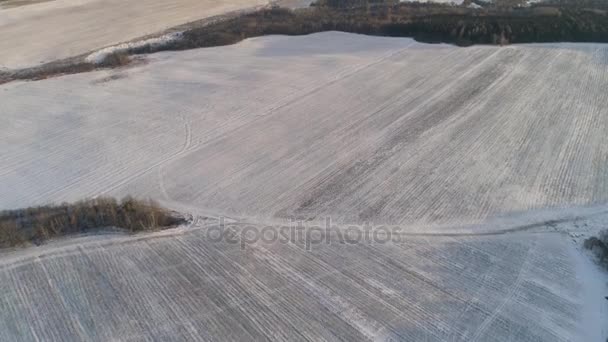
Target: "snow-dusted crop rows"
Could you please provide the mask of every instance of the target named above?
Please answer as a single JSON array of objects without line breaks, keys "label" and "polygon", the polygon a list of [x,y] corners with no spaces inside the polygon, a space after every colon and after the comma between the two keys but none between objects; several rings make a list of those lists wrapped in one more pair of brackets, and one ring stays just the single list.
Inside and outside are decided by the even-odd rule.
[{"label": "snow-dusted crop rows", "polygon": [[236,244],[209,242],[205,229],[192,228],[181,232],[132,238],[80,238],[55,247],[21,252],[0,262],[0,340],[41,340],[45,341],[90,340],[97,341],[122,340],[311,340],[502,341],[590,341],[595,339],[602,323],[586,302],[586,295],[599,295],[580,281],[582,259],[569,242],[556,234],[512,234],[489,237],[408,237],[398,244],[319,244],[305,252],[303,244],[250,244],[243,250]]},{"label": "snow-dusted crop rows", "polygon": [[4,8],[0,4],[0,72],[3,67],[13,69],[37,66],[40,63],[80,55],[106,46],[120,43],[158,32],[172,27],[193,21],[230,12],[267,4],[266,0],[87,0],[52,0],[48,1],[32,1],[25,6]]},{"label": "snow-dusted crop rows", "polygon": [[[564,232],[580,240],[580,232],[603,229],[608,221],[602,204],[608,200],[608,46],[593,44],[457,48],[419,44],[410,40],[359,36],[332,32],[302,37],[265,37],[248,40],[234,46],[150,55],[147,62],[124,68],[29,82],[0,84],[0,210],[100,195],[151,197],[197,218],[191,227],[134,237],[89,236],[0,255],[0,340],[287,340],[530,341],[602,341],[606,339],[606,278],[591,266]],[[242,251],[238,244],[212,243],[200,218],[220,215],[257,225],[285,222],[289,218],[320,219],[330,215],[335,223],[400,223],[404,238],[399,244],[317,245],[309,252],[297,244],[249,244]],[[593,225],[585,221],[603,214]],[[575,206],[600,204],[583,210]]]},{"label": "snow-dusted crop rows", "polygon": [[37,82],[12,83],[0,86],[0,143],[3,153],[0,168],[0,209],[107,194],[151,196],[177,208],[195,207],[206,213],[265,219],[294,217],[315,218],[331,215],[335,221],[413,224],[471,223],[501,214],[538,208],[602,203],[608,198],[608,99],[607,46],[590,44],[459,48],[418,44],[406,39],[377,38],[327,32],[305,37],[263,37],[227,47],[152,55],[150,63],[126,69],[69,76]]}]

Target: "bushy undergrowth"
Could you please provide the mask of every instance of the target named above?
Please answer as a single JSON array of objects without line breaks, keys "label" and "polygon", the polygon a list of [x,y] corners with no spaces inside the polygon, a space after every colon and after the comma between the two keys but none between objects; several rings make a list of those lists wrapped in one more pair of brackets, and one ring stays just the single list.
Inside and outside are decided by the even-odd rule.
[{"label": "bushy undergrowth", "polygon": [[38,244],[50,238],[54,237],[86,232],[108,227],[119,228],[131,232],[144,231],[168,227],[183,223],[183,218],[178,217],[152,200],[138,200],[128,196],[120,201],[113,198],[104,197],[67,204],[53,205],[27,208],[0,212],[0,248],[23,245],[31,243]]},{"label": "bushy undergrowth", "polygon": [[590,237],[584,241],[584,247],[590,250],[598,257],[601,264],[607,268],[608,268],[608,230],[604,230],[596,237]]},{"label": "bushy undergrowth", "polygon": [[130,57],[126,51],[119,51],[106,55],[101,64],[101,66],[106,67],[116,67],[128,65],[130,61]]}]

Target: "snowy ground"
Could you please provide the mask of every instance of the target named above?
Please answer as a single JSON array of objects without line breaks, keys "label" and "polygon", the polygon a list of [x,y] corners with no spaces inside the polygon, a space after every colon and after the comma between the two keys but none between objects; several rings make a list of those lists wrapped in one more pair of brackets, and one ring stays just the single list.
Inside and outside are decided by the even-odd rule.
[{"label": "snowy ground", "polygon": [[178,206],[192,206],[213,214],[269,220],[296,217],[312,219],[331,215],[336,222],[367,222],[416,225],[465,224],[483,222],[486,218],[536,209],[604,203],[608,198],[608,125],[606,89],[608,85],[608,46],[590,44],[460,48],[419,44],[407,39],[369,37],[338,33],[329,33],[300,37],[267,37],[249,40],[234,46],[150,55],[147,65],[68,76],[36,82],[16,82],[0,85],[0,144],[3,148],[3,162],[0,166],[0,208],[12,208],[106,194],[150,196]]},{"label": "snowy ground", "polygon": [[[418,44],[408,39],[368,37],[334,32],[301,37],[262,37],[225,47],[155,54],[136,66],[37,81],[0,84],[0,147],[0,208],[13,208],[107,194],[149,196],[196,217],[225,215],[255,225],[284,222],[292,217],[319,220],[328,215],[338,224],[373,222],[400,225],[407,237],[403,245],[329,245],[305,253],[293,245],[252,244],[242,251],[238,246],[208,242],[204,226],[153,235],[148,238],[94,237],[6,255],[0,258],[0,282],[5,294],[0,300],[0,339],[142,339],[153,335],[211,339],[286,338],[449,340],[605,341],[606,337],[606,278],[578,250],[580,239],[607,225],[604,203],[608,200],[608,95],[608,44],[571,44],[459,48],[448,46]],[[30,317],[48,317],[29,325]]]},{"label": "snowy ground", "polygon": [[[508,341],[604,341],[608,334],[607,324],[606,277],[559,232],[548,228],[489,236],[429,235],[405,234],[400,241],[382,244],[340,244],[336,242],[316,244],[307,251],[303,243],[253,243],[243,245],[210,241],[208,232],[213,226],[195,226],[134,237],[108,236],[77,238],[0,257],[0,281],[3,291],[0,300],[0,340],[76,340],[106,341],[173,340],[298,340]],[[579,218],[575,225],[585,225],[594,221]],[[241,223],[233,227],[237,232],[245,225]]]},{"label": "snowy ground", "polygon": [[14,69],[34,66],[40,63],[79,55],[100,48],[158,32],[180,24],[245,8],[266,4],[267,0],[181,0],[177,1],[163,0],[53,0],[16,7],[8,7],[11,3],[4,4],[9,8],[0,8],[0,69],[5,68]]}]

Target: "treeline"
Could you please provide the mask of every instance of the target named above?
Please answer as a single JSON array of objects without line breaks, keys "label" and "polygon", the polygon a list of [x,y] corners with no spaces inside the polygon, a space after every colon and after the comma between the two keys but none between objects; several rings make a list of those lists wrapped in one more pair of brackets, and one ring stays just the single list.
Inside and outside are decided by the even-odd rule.
[{"label": "treeline", "polygon": [[177,50],[233,44],[247,38],[273,34],[290,35],[301,35],[334,30],[339,31],[379,36],[412,37],[418,41],[430,43],[447,43],[463,46],[478,44],[503,44],[542,42],[608,42],[608,0],[550,0],[539,4],[522,6],[520,0],[496,0],[490,3],[479,0],[465,0],[465,3],[482,3],[485,7],[475,8],[464,5],[458,6],[449,4],[400,2],[396,0],[319,0],[312,7],[303,9],[291,10],[274,7],[187,29],[181,39],[162,45],[147,45],[107,58],[103,65],[96,65],[81,59],[53,62],[38,67],[10,72],[0,72],[0,84],[20,79],[40,79],[63,74],[85,72],[100,67],[116,67],[129,62],[128,54],[140,54],[166,50]]},{"label": "treeline", "polygon": [[487,44],[503,44],[541,42],[608,42],[608,17],[591,13],[587,13],[575,10],[560,10],[559,14],[553,15],[533,15],[509,16],[500,14],[484,16],[438,15],[419,18],[408,23],[389,23],[382,26],[382,33],[391,36],[411,36],[421,41],[454,43],[458,45]]},{"label": "treeline", "polygon": [[168,49],[180,49],[224,45],[235,43],[245,38],[273,34],[300,35],[332,30],[372,35],[410,37],[423,42],[442,42],[465,46],[475,44],[503,44],[541,42],[608,42],[608,15],[598,9],[540,5],[521,8],[490,8],[476,9],[459,6],[429,3],[399,3],[394,1],[354,0],[345,2],[341,0],[321,0],[312,8],[293,11],[277,8],[268,9],[234,18],[230,20],[199,28],[195,28],[185,32],[183,41],[176,43]]}]

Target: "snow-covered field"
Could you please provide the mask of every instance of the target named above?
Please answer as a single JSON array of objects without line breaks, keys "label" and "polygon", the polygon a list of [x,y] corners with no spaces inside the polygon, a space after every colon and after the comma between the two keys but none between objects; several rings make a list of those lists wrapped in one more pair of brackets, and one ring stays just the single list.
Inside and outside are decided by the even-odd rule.
[{"label": "snow-covered field", "polygon": [[0,8],[0,69],[5,68],[13,69],[29,67],[58,59],[76,56],[96,49],[134,39],[192,21],[233,11],[266,4],[267,0],[180,0],[176,1],[166,0],[53,0],[18,7]]},{"label": "snow-covered field", "polygon": [[129,68],[67,76],[35,82],[16,82],[0,85],[0,145],[4,151],[0,168],[0,208],[12,208],[106,194],[149,196],[180,207],[191,206],[210,213],[269,220],[296,217],[311,219],[331,215],[336,222],[365,222],[426,225],[479,223],[489,217],[534,209],[603,203],[608,199],[608,95],[607,46],[590,44],[460,48],[419,44],[407,39],[369,37],[338,33],[327,33],[301,37],[268,37],[252,39],[234,46],[150,55],[149,63]]},{"label": "snow-covered field", "polygon": [[[373,244],[317,244],[307,251],[302,243],[251,243],[241,250],[239,244],[210,241],[206,226],[185,228],[132,237],[110,236],[79,238],[28,250],[0,258],[0,340],[55,341],[77,340],[98,341],[189,340],[228,341],[260,340],[311,341],[328,340],[479,341],[604,341],[607,335],[606,277],[559,232],[545,230],[490,236],[404,235],[399,243]],[[581,219],[575,225],[585,225],[592,221]]]},{"label": "snow-covered field", "polygon": [[[332,32],[301,37],[262,37],[225,47],[155,54],[135,66],[30,82],[0,84],[0,208],[6,209],[108,194],[153,197],[170,207],[199,216],[225,216],[256,225],[285,222],[291,217],[319,220],[328,215],[338,224],[373,222],[400,225],[407,237],[401,245],[320,245],[308,253],[291,244],[251,244],[243,251],[236,245],[209,242],[198,222],[190,228],[134,237],[87,237],[1,256],[0,340],[133,339],[244,339],[267,337],[278,339],[378,339],[491,341],[604,341],[606,337],[606,278],[579,251],[571,238],[602,228],[608,218],[586,222],[603,214],[608,195],[608,44],[567,44],[461,48],[420,44],[408,39],[370,37]],[[528,224],[567,217],[565,223]]]}]

